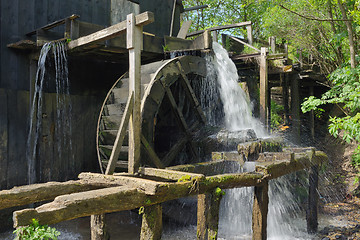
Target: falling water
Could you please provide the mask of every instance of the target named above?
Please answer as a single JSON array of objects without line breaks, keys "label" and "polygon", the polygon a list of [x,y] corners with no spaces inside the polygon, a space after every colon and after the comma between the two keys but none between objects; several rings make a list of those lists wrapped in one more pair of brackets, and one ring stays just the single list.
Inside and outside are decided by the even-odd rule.
[{"label": "falling water", "polygon": [[[36,75],[34,92],[30,114],[30,124],[27,142],[26,156],[28,165],[28,183],[32,184],[38,181],[37,170],[40,166],[37,160],[39,138],[41,135],[42,121],[44,113],[43,114],[44,98],[44,87],[50,85],[46,80],[50,81],[51,78],[46,73],[46,67],[48,64],[48,57],[51,49],[54,56],[54,62],[56,74],[55,81],[57,98],[56,109],[56,122],[55,133],[58,138],[57,148],[58,154],[61,154],[63,148],[65,147],[71,152],[71,116],[71,102],[67,96],[69,96],[69,84],[67,62],[67,58],[65,48],[65,44],[62,42],[45,43],[41,50],[38,62],[38,67]],[[41,176],[41,168],[39,170]]]},{"label": "falling water", "polygon": [[[236,131],[248,129],[253,129],[258,137],[263,137],[267,136],[266,132],[259,120],[255,119],[252,115],[251,107],[245,93],[238,84],[238,78],[237,69],[233,61],[229,58],[226,50],[218,43],[214,42],[213,44],[213,48],[215,55],[208,60],[208,73],[211,78],[216,79],[219,87],[219,91],[223,106],[225,126],[229,131]],[[213,76],[210,75],[216,74]]]}]

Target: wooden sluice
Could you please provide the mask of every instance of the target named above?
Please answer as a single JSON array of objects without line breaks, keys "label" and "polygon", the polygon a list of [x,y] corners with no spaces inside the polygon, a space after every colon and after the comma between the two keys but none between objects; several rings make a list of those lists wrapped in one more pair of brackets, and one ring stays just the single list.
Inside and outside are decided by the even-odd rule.
[{"label": "wooden sluice", "polygon": [[[304,169],[312,169],[311,178],[315,180],[318,166],[328,159],[323,152],[312,149],[289,149],[279,152],[266,152],[266,148],[256,141],[238,147],[238,152],[227,152],[213,153],[213,161],[193,164],[169,166],[184,147],[189,148],[193,158],[198,158],[192,138],[192,131],[205,122],[204,115],[190,83],[189,76],[204,77],[204,59],[197,57],[181,57],[154,64],[156,68],[141,67],[141,50],[159,54],[162,50],[150,48],[151,42],[159,43],[156,37],[143,35],[142,26],[154,21],[152,13],[147,12],[136,16],[129,14],[127,20],[105,29],[97,31],[69,42],[70,54],[81,55],[105,53],[124,53],[129,60],[129,72],[120,78],[109,92],[102,107],[98,124],[97,147],[100,165],[104,174],[83,172],[78,176],[79,180],[64,182],[54,182],[18,187],[8,190],[0,191],[0,209],[44,201],[53,201],[36,207],[13,212],[14,227],[28,225],[34,217],[42,224],[51,224],[86,216],[91,216],[94,223],[93,228],[101,227],[104,214],[140,208],[143,215],[140,239],[160,239],[162,230],[162,212],[161,203],[172,200],[190,196],[198,195],[198,239],[216,239],[218,230],[219,208],[223,189],[237,188],[255,186],[253,214],[253,239],[266,239],[267,216],[269,199],[268,194],[268,181]],[[181,132],[175,144],[168,149],[168,154],[159,154],[155,149],[155,121],[164,116],[161,110],[162,103],[167,102],[166,111],[171,112]],[[194,40],[188,40],[170,37],[164,37],[165,45],[173,50],[183,49],[209,50],[211,46],[210,32],[204,31],[202,35]],[[234,161],[242,163],[247,159],[257,162],[255,171],[243,173],[223,173],[216,170],[218,166],[224,166]],[[191,126],[182,111],[184,107],[173,93],[178,83],[184,91],[196,119],[191,119]],[[309,233],[317,229],[317,209],[313,205],[308,218]],[[311,181],[309,197],[315,198],[310,200],[316,205],[315,190],[317,181]],[[266,68],[267,53],[263,48],[260,55],[262,66]],[[261,72],[261,83],[267,84],[267,74],[266,69]],[[147,164],[155,167],[141,167],[140,162],[146,158]],[[265,92],[262,101],[265,107],[269,104]],[[266,107],[262,111],[262,118],[268,119]],[[124,169],[128,172],[118,173],[116,169]],[[121,158],[128,155],[127,161]],[[64,20],[71,27],[69,20]],[[97,235],[95,229],[92,234]],[[143,149],[145,154],[140,154]],[[240,26],[252,24],[246,23]]]}]

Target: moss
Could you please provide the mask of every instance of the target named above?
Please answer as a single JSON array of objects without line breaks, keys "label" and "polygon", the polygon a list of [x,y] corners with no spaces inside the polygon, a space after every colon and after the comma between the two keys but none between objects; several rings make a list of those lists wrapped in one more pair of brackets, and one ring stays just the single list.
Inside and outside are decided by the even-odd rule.
[{"label": "moss", "polygon": [[139,209],[138,213],[140,214],[138,215],[144,214],[144,210],[145,210],[144,206],[141,206]]}]

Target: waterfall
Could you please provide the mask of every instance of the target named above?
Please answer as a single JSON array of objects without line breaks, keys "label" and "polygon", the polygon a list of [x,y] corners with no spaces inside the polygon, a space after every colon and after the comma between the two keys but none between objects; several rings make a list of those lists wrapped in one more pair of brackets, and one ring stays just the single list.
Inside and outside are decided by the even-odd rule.
[{"label": "waterfall", "polygon": [[238,75],[236,66],[228,56],[227,51],[218,43],[214,42],[213,45],[214,56],[208,57],[207,65],[208,79],[216,79],[219,90],[218,89],[223,106],[225,128],[230,131],[236,131],[248,129],[253,129],[258,137],[263,137],[267,136],[266,132],[259,120],[252,116],[252,109],[245,93],[238,83]]},{"label": "waterfall", "polygon": [[57,152],[61,157],[61,152],[66,148],[71,152],[72,148],[71,139],[71,102],[69,96],[69,85],[67,60],[65,44],[62,42],[51,42],[43,45],[39,57],[34,90],[30,112],[29,129],[27,140],[26,157],[28,168],[28,184],[36,183],[39,179],[41,172],[39,161],[37,158],[39,151],[39,140],[41,135],[42,121],[45,113],[43,112],[44,102],[44,88],[48,86],[51,79],[50,75],[46,70],[49,61],[48,57],[52,51],[54,57],[55,73],[56,108],[56,119],[55,134],[57,137]]}]

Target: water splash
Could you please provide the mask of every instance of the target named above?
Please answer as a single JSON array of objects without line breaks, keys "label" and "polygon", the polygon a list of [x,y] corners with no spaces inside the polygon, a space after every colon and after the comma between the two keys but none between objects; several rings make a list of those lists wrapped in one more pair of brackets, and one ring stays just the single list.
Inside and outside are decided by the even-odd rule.
[{"label": "water splash", "polygon": [[[258,137],[265,137],[268,135],[259,120],[258,120],[252,116],[251,106],[244,91],[242,89],[238,84],[238,75],[236,66],[228,56],[227,51],[218,43],[214,42],[213,45],[214,56],[208,59],[208,72],[209,78],[216,78],[219,87],[219,91],[223,106],[225,127],[230,131],[236,131],[248,129],[253,129]],[[214,73],[217,76],[213,76]]]},{"label": "water splash", "polygon": [[37,182],[42,174],[40,163],[37,159],[39,152],[39,139],[41,135],[42,123],[42,118],[47,114],[43,112],[44,102],[44,88],[49,85],[51,78],[47,73],[46,68],[49,62],[49,53],[52,51],[54,57],[55,73],[56,102],[56,120],[55,134],[57,137],[57,154],[61,155],[62,151],[66,148],[72,153],[71,134],[71,110],[72,110],[69,91],[70,84],[69,83],[66,50],[64,42],[52,42],[44,44],[41,50],[38,62],[38,67],[36,75],[34,92],[30,114],[30,123],[27,141],[26,157],[28,166],[28,184],[32,184]]}]

